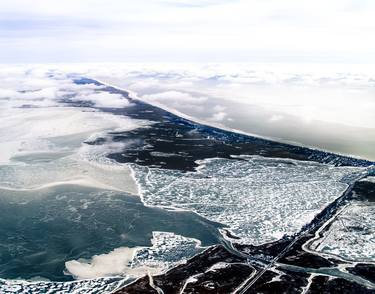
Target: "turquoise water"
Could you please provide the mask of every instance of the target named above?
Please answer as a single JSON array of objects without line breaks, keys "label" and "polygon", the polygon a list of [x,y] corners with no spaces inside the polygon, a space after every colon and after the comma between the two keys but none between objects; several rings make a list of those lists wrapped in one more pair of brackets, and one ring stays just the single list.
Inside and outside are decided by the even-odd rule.
[{"label": "turquoise water", "polygon": [[159,231],[172,232],[185,236],[202,240],[202,245],[210,245],[218,242],[218,225],[189,212],[163,210],[144,206],[139,198],[126,193],[72,185],[64,185],[56,187],[29,192],[19,192],[0,190],[0,253],[0,277],[11,279],[19,278],[28,279],[40,277],[56,281],[72,280],[71,276],[64,274],[65,261],[83,258],[88,259],[97,254],[103,254],[119,247],[151,246],[152,231]]}]

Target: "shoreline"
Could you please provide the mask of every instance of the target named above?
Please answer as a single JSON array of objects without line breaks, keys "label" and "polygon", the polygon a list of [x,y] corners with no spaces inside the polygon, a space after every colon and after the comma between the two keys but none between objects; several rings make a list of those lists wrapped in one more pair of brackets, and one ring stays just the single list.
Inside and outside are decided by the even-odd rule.
[{"label": "shoreline", "polygon": [[298,142],[284,139],[276,137],[272,137],[264,136],[258,134],[245,132],[237,129],[230,128],[203,120],[198,119],[189,115],[187,115],[179,111],[161,104],[159,103],[154,103],[145,100],[139,97],[137,93],[133,91],[116,85],[97,78],[88,76],[88,78],[93,80],[104,85],[127,93],[129,98],[142,102],[161,109],[171,113],[172,114],[197,124],[230,132],[241,135],[252,137],[269,141],[277,143],[286,144],[292,146],[310,149],[310,150],[323,152],[328,153],[335,155],[346,157],[357,160],[362,160],[370,162],[375,166],[375,160],[368,158],[362,157],[358,155],[340,152],[332,150],[321,148],[316,146],[308,145]]}]

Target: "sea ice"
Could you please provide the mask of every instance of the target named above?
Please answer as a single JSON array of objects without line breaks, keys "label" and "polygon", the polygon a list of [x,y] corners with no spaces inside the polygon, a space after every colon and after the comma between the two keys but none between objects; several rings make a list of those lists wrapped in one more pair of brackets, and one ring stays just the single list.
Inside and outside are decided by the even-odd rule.
[{"label": "sea ice", "polygon": [[119,276],[135,278],[145,275],[148,273],[157,274],[171,267],[184,262],[204,249],[200,245],[200,241],[192,238],[187,238],[173,233],[153,231],[152,247],[132,247],[134,248],[123,247],[117,248],[108,253],[93,256],[90,260],[72,260],[65,263],[67,272],[78,279],[94,278],[110,276]]},{"label": "sea ice", "polygon": [[363,170],[359,168],[345,167],[338,167],[322,164],[283,159],[273,159],[256,156],[248,156],[233,160],[216,158],[200,161],[200,165],[195,172],[185,172],[150,168],[132,165],[140,191],[143,202],[147,205],[173,208],[193,211],[211,220],[227,225],[232,233],[241,239],[235,242],[259,244],[276,240],[286,234],[290,235],[296,233],[326,206],[342,194],[349,187],[343,178]]},{"label": "sea ice", "polygon": [[375,206],[374,204],[358,201],[355,202],[346,207],[346,208],[335,220],[324,234],[322,238],[315,240],[309,247],[315,251],[327,254],[336,255],[348,260],[357,261],[375,261],[375,229],[374,225],[375,221]]},{"label": "sea ice", "polygon": [[145,247],[138,250],[134,257],[132,265],[133,267],[146,266],[161,271],[181,263],[185,262],[188,258],[192,257],[203,250],[200,241],[193,238],[187,238],[173,233],[165,232],[153,232],[152,247]]},{"label": "sea ice", "polygon": [[0,279],[0,293],[7,294],[16,293],[21,294],[44,293],[50,293],[69,294],[73,293],[88,294],[93,294],[112,293],[116,289],[126,284],[126,280],[122,278],[100,278],[98,279],[84,280],[69,282],[55,282],[43,281],[31,282],[19,280],[6,280]]}]

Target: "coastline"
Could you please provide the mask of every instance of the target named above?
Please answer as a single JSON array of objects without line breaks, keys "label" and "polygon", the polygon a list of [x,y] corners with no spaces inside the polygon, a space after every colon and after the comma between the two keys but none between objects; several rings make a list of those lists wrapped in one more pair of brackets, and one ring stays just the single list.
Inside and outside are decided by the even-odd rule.
[{"label": "coastline", "polygon": [[373,162],[375,166],[375,160],[358,155],[340,152],[336,150],[326,149],[316,146],[301,143],[296,141],[288,140],[282,138],[265,136],[254,133],[245,132],[240,130],[226,127],[222,125],[213,123],[206,120],[201,120],[159,103],[151,102],[143,99],[139,97],[137,93],[133,91],[126,88],[121,87],[106,81],[101,78],[92,77],[88,76],[88,78],[107,86],[128,93],[130,99],[138,100],[142,102],[161,109],[171,113],[179,117],[187,120],[193,123],[199,124],[205,126],[230,132],[241,135],[252,137],[269,141],[277,143],[287,144],[292,146],[310,149],[314,151],[318,151],[351,158],[357,160],[361,160]]}]

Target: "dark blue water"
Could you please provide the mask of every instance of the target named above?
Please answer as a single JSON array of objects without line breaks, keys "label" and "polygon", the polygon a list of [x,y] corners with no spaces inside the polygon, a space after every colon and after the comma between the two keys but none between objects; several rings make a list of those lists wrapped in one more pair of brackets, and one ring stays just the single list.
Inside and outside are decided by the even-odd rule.
[{"label": "dark blue water", "polygon": [[145,207],[139,198],[128,194],[69,185],[64,185],[39,191],[27,192],[12,192],[0,190],[0,277],[9,279],[20,278],[27,279],[40,276],[55,281],[63,281],[72,280],[71,276],[64,275],[65,262],[69,260],[75,260],[79,258],[90,258],[94,255],[106,253],[120,247],[151,246],[152,231],[166,231],[201,240],[204,246],[218,243],[220,237],[217,229],[221,226],[204,219],[193,213],[185,212],[169,211],[157,208]]}]

